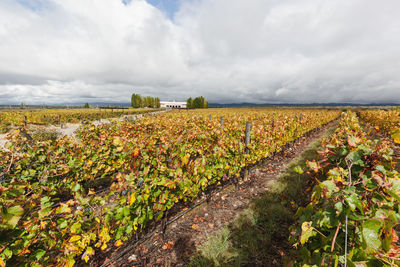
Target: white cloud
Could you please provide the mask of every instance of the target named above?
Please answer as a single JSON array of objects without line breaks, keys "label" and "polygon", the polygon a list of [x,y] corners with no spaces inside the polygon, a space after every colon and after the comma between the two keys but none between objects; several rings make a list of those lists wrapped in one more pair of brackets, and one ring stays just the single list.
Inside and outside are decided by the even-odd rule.
[{"label": "white cloud", "polygon": [[398,14],[400,3],[396,0],[379,1],[351,0],[326,1],[322,0],[196,0],[184,1],[172,21],[159,10],[143,0],[133,0],[126,6],[119,0],[84,1],[76,0],[40,0],[34,9],[13,0],[2,0],[0,6],[0,103],[39,103],[117,101],[129,102],[129,96],[134,91],[167,99],[182,100],[189,96],[203,95],[211,102],[400,102],[400,77],[397,72],[400,68],[400,18]]}]

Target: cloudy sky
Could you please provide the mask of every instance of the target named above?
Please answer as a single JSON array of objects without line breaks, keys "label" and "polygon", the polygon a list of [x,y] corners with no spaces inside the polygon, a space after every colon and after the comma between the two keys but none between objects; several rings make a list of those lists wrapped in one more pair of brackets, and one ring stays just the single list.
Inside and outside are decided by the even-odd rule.
[{"label": "cloudy sky", "polygon": [[115,0],[0,0],[0,104],[21,103],[36,104],[98,102],[129,102],[131,93],[135,92],[145,95],[158,96],[163,100],[184,100],[188,97],[202,95],[210,102],[228,103],[239,102],[271,103],[348,102],[360,103],[373,102],[400,102],[400,0],[371,0]]}]

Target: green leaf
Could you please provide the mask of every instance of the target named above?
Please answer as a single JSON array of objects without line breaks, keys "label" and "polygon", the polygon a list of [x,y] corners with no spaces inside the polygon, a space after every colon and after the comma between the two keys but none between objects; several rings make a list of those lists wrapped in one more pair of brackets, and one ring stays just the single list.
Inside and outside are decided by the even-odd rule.
[{"label": "green leaf", "polygon": [[304,172],[300,166],[295,166],[293,169],[296,173],[301,174],[305,173]]},{"label": "green leaf", "polygon": [[362,155],[361,157],[362,151],[360,150],[355,150],[357,151],[350,152],[347,157],[347,158],[351,160],[351,162],[355,165],[364,166],[364,162],[362,160]]},{"label": "green leaf", "polygon": [[76,233],[80,231],[81,229],[81,223],[77,222],[73,224],[70,229],[71,233]]},{"label": "green leaf", "polygon": [[307,242],[309,238],[316,235],[316,234],[313,230],[315,229],[312,226],[312,222],[303,222],[302,227],[301,225],[302,231],[300,239],[300,243],[303,245]]},{"label": "green leaf", "polygon": [[334,205],[336,210],[340,213],[343,211],[343,203],[341,202],[336,202],[338,203],[334,203],[336,204]]},{"label": "green leaf", "polygon": [[6,257],[6,259],[10,259],[11,258],[13,254],[12,250],[11,250],[8,248],[6,248],[3,252],[3,253]]},{"label": "green leaf", "polygon": [[36,251],[35,253],[35,257],[38,261],[39,260],[45,255],[46,251],[41,249],[40,249]]},{"label": "green leaf", "polygon": [[64,221],[60,224],[57,226],[61,229],[66,228],[68,225],[68,221],[66,220]]},{"label": "green leaf", "polygon": [[81,187],[79,183],[77,183],[72,187],[72,191],[76,192],[77,191],[81,188]]},{"label": "green leaf", "polygon": [[387,173],[387,172],[384,166],[383,165],[379,165],[374,168],[383,174],[386,175]]},{"label": "green leaf", "polygon": [[366,220],[362,225],[362,233],[364,244],[369,252],[373,252],[379,250],[381,246],[380,234],[381,224],[382,223],[377,220]]},{"label": "green leaf", "polygon": [[24,212],[24,210],[20,205],[8,208],[7,208],[5,213],[2,212],[2,216],[5,223],[7,225],[13,228],[17,225]]},{"label": "green leaf", "polygon": [[17,216],[21,216],[23,214],[24,210],[21,206],[17,205],[19,206],[15,206],[13,207],[7,208],[7,213],[12,214]]},{"label": "green leaf", "polygon": [[363,209],[362,202],[358,198],[356,194],[351,194],[351,195],[346,197],[346,201],[349,205],[351,210],[354,211],[357,207],[363,214]]},{"label": "green leaf", "polygon": [[331,196],[334,192],[338,192],[339,190],[339,189],[333,181],[329,180],[328,180],[321,183],[320,186],[323,192],[326,192],[326,196],[328,197],[332,197]]}]

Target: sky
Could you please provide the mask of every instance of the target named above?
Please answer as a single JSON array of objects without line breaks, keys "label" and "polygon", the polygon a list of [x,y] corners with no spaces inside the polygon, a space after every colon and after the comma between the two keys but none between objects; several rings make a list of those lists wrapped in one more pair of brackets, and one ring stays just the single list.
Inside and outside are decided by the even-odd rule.
[{"label": "sky", "polygon": [[369,0],[142,0],[0,0],[0,104],[40,104],[114,102],[129,102],[132,92],[147,96],[157,96],[164,100],[185,101],[188,97],[203,96],[211,103],[327,103],[334,102],[357,103],[400,103],[400,0],[375,1]]}]

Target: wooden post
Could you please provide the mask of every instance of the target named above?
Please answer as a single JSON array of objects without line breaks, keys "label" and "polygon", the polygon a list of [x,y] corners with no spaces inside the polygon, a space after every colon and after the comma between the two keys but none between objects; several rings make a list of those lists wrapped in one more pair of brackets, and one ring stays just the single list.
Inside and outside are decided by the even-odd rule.
[{"label": "wooden post", "polygon": [[209,119],[212,120],[212,115],[210,113]]},{"label": "wooden post", "polygon": [[[250,138],[251,124],[250,122],[246,122],[245,139],[245,153],[248,154],[249,152],[248,145],[250,144],[251,140]],[[244,180],[247,181],[249,176],[249,169],[246,165],[244,172]]]},{"label": "wooden post", "polygon": [[220,122],[222,128],[224,124],[224,117],[220,117]]},{"label": "wooden post", "polygon": [[28,116],[24,115],[24,125],[26,128],[27,124],[27,117]]},{"label": "wooden post", "polygon": [[251,124],[250,122],[246,122],[245,140],[246,149],[247,147],[250,143],[250,136]]},{"label": "wooden post", "polygon": [[61,115],[58,115],[58,124],[62,123],[61,122]]},{"label": "wooden post", "polygon": [[300,121],[304,120],[303,119],[303,114],[300,114]]}]

